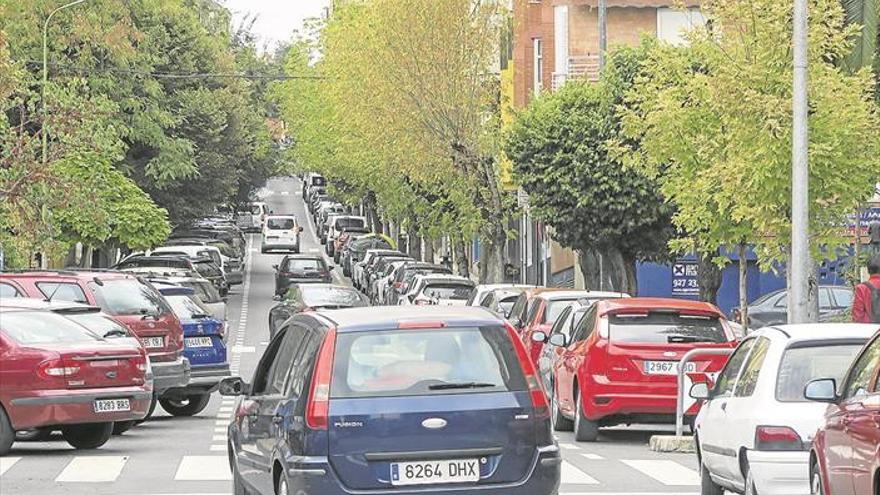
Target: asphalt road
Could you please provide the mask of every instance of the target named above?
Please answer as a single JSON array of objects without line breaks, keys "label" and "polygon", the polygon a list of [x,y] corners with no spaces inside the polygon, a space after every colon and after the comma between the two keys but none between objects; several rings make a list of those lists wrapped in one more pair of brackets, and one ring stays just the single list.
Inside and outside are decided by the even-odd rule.
[{"label": "asphalt road", "polygon": [[[59,438],[54,441],[35,443],[16,443],[8,456],[0,459],[0,495],[62,493],[69,495],[210,495],[231,493],[230,476],[226,451],[226,429],[236,401],[215,395],[207,409],[193,418],[172,418],[159,408],[153,419],[108,442],[102,449],[88,452],[75,451]],[[699,479],[694,456],[681,454],[656,454],[647,449],[648,438],[657,431],[644,428],[624,427],[605,431],[599,442],[591,444],[576,443],[570,433],[558,434],[564,457],[562,494],[650,495],[655,494],[695,494],[699,492]],[[259,236],[253,235],[245,283],[234,288],[229,301],[231,359],[233,370],[249,381],[268,339],[268,312],[273,303],[273,267],[284,255],[259,254]],[[300,184],[294,179],[272,179],[261,194],[275,213],[295,213],[305,228],[301,246],[303,253],[321,251],[300,194]],[[336,279],[344,283],[339,272]]]}]

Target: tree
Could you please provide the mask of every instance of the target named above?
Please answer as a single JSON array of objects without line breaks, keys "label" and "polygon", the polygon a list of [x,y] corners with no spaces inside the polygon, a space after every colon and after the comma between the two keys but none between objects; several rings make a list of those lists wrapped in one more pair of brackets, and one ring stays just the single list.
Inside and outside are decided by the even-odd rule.
[{"label": "tree", "polygon": [[624,168],[619,161],[609,154],[606,143],[617,137],[619,124],[615,107],[621,93],[630,83],[644,49],[621,49],[612,55],[606,75],[600,83],[570,82],[557,91],[534,100],[512,125],[506,140],[506,154],[513,162],[516,179],[528,193],[533,214],[552,228],[556,241],[579,251],[588,289],[606,288],[605,281],[599,279],[599,263],[605,262],[605,273],[610,273],[608,288],[633,294],[637,293],[636,261],[661,258],[666,254],[666,242],[671,232],[669,207],[658,193],[655,182],[636,170]]},{"label": "tree", "polygon": [[[723,248],[744,252],[747,245],[753,246],[763,267],[768,268],[785,259],[790,242],[791,156],[791,1],[765,0],[709,0],[701,6],[711,20],[711,28],[692,31],[688,47],[659,46],[652,52],[637,83],[628,94],[623,115],[623,136],[638,143],[638,147],[622,144],[624,162],[658,179],[663,195],[677,207],[673,221],[683,234],[673,246],[700,246],[706,253]],[[848,244],[841,226],[859,202],[870,194],[878,173],[878,112],[872,100],[873,80],[867,69],[850,75],[831,63],[850,52],[848,41],[855,29],[843,27],[843,11],[836,0],[811,0],[810,26],[810,225],[814,257],[835,254],[837,248]],[[745,304],[745,285],[741,283],[741,304]]]}]

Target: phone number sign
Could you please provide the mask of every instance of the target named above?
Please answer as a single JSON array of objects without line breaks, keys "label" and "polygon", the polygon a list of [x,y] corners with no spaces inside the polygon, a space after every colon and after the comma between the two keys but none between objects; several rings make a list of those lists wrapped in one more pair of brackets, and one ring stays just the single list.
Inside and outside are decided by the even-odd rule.
[{"label": "phone number sign", "polygon": [[673,295],[685,295],[690,296],[695,295],[699,295],[698,266],[696,262],[676,262],[672,268],[672,289],[671,291]]}]

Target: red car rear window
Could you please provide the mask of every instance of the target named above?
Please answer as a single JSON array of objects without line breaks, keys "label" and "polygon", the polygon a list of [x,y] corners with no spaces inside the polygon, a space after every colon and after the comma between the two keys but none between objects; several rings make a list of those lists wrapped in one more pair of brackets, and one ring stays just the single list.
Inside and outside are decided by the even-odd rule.
[{"label": "red car rear window", "polygon": [[723,343],[729,341],[721,320],[716,316],[688,315],[673,313],[650,313],[646,314],[615,314],[609,316],[609,338],[612,342],[633,343],[667,344],[672,343]]},{"label": "red car rear window", "polygon": [[63,316],[43,311],[16,311],[14,312],[4,312],[0,321],[0,329],[11,338],[20,344],[25,345],[53,344],[60,343],[97,341],[101,340],[98,336],[82,326]]}]

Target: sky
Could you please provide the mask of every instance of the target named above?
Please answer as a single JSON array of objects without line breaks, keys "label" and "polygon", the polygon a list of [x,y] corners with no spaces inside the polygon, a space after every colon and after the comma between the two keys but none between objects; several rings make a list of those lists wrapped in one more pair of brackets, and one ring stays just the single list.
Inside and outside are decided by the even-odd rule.
[{"label": "sky", "polygon": [[255,33],[260,36],[262,41],[268,42],[270,47],[274,46],[278,41],[287,41],[293,31],[301,28],[304,19],[311,17],[319,17],[324,7],[330,5],[330,0],[225,0],[225,4],[233,13],[236,24],[249,13],[258,16],[254,26]]}]

